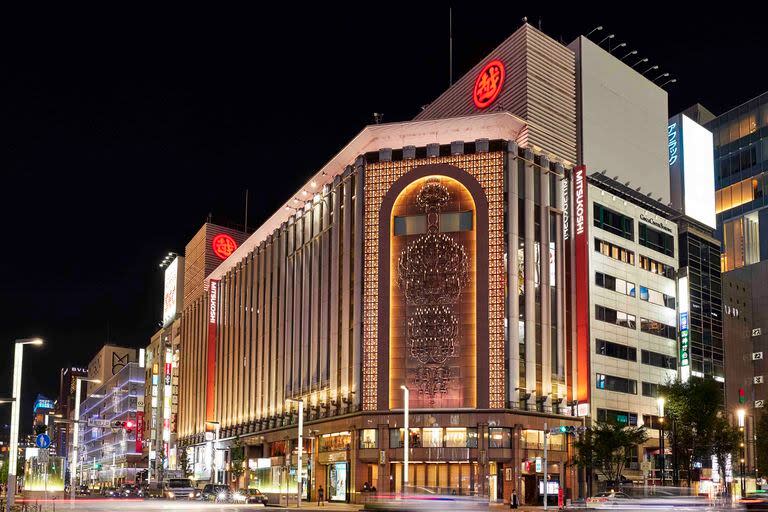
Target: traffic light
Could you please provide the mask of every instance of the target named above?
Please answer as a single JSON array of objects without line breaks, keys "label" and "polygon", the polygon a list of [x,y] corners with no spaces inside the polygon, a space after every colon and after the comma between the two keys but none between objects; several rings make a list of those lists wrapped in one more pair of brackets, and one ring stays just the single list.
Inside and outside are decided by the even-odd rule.
[{"label": "traffic light", "polygon": [[127,420],[129,421],[124,422],[124,426],[125,430],[127,433],[131,433],[135,427],[135,422],[131,420]]},{"label": "traffic light", "polygon": [[738,392],[739,394],[739,400],[738,398],[739,404],[743,404],[746,403],[746,399],[745,392],[744,388],[739,388]]}]

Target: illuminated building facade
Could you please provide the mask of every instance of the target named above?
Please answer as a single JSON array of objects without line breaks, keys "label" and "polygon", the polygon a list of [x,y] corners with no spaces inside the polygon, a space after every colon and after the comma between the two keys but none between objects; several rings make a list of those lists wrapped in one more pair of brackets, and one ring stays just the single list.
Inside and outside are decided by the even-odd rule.
[{"label": "illuminated building facade", "polygon": [[[77,377],[87,377],[87,368],[69,367],[67,368],[62,368],[60,372],[60,382],[59,397],[56,403],[56,413],[61,415],[63,419],[73,419]],[[57,455],[64,457],[68,461],[68,452],[71,439],[70,424],[66,423],[54,423],[51,437],[56,446]],[[86,390],[84,385],[82,388],[80,400],[84,400],[86,396]]]},{"label": "illuminated building facade", "polygon": [[[562,435],[550,436],[549,466],[542,468],[544,427],[583,424],[570,415],[569,353],[566,336],[564,206],[561,181],[576,160],[574,53],[526,24],[411,122],[368,126],[211,273],[198,300],[185,301],[181,322],[178,444],[186,448],[195,479],[232,482],[231,446],[239,439],[246,445],[245,473],[236,484],[258,487],[274,496],[296,493],[296,474],[303,474],[305,496],[313,497],[321,484],[330,500],[359,501],[365,481],[384,492],[403,490],[403,386],[410,388],[410,485],[507,500],[514,488],[527,503],[539,500],[545,470],[550,476],[550,493],[561,484],[576,493],[576,475],[565,468],[567,441]],[[297,468],[297,399],[305,406],[303,468]]]},{"label": "illuminated building facade", "polygon": [[[80,459],[77,463],[78,476],[83,484],[92,486],[117,485],[136,482],[137,473],[143,471],[146,467],[142,460],[142,440],[137,430],[137,414],[140,410],[138,406],[144,395],[144,369],[138,365],[135,352],[130,361],[123,365],[113,374],[89,391],[89,395],[81,404],[81,421],[86,422],[80,428],[79,455]],[[96,426],[88,424],[89,420],[105,420],[111,423],[116,421],[125,422],[127,426],[123,428],[113,428],[109,426]]]}]

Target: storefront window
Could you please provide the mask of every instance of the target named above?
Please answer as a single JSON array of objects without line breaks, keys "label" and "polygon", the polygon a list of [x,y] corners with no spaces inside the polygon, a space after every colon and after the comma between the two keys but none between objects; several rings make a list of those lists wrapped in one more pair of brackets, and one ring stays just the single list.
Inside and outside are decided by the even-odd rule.
[{"label": "storefront window", "polygon": [[328,467],[328,483],[327,487],[328,491],[328,499],[332,501],[346,501],[347,495],[347,462],[342,463],[337,463],[333,464]]},{"label": "storefront window", "polygon": [[364,429],[360,431],[360,449],[373,449],[378,448],[377,435],[377,429]]},{"label": "storefront window", "polygon": [[338,451],[348,450],[351,442],[351,436],[349,432],[338,432],[340,433],[327,434],[320,437],[319,452]]},{"label": "storefront window", "polygon": [[442,428],[422,428],[422,447],[432,448],[435,447],[443,447],[443,441]]},{"label": "storefront window", "polygon": [[[401,448],[404,446],[403,429],[390,429],[390,448]],[[409,448],[421,447],[421,433],[419,428],[410,428]]]},{"label": "storefront window", "polygon": [[537,449],[543,449],[543,431],[535,430],[523,430],[521,433],[521,440],[522,448]]},{"label": "storefront window", "polygon": [[467,441],[468,443],[467,428],[447,427],[445,434],[445,446],[449,448],[463,448],[468,447]]},{"label": "storefront window", "polygon": [[489,448],[511,448],[511,430],[508,428],[489,428]]}]

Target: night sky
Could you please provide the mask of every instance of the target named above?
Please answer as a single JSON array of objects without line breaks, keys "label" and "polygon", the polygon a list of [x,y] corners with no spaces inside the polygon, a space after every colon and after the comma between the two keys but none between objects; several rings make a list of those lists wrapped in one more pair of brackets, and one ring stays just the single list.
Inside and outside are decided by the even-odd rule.
[{"label": "night sky", "polygon": [[[21,428],[30,430],[32,399],[38,391],[56,398],[60,367],[86,364],[105,341],[135,347],[146,346],[161,317],[162,275],[157,266],[168,251],[180,252],[210,212],[214,220],[243,223],[245,188],[250,189],[249,224],[258,225],[372,119],[372,112],[384,112],[384,122],[408,120],[448,86],[448,10],[413,6],[374,10],[298,7],[279,12],[174,13],[161,19],[157,13],[140,13],[134,21],[112,12],[96,22],[84,17],[41,20],[37,15],[5,20],[0,119],[3,132],[2,242],[0,253],[0,340],[5,354],[0,360],[0,396],[9,395],[13,339],[34,336],[45,337],[45,348],[26,348]],[[600,25],[626,45],[621,55],[633,48],[679,80],[669,87],[671,115],[698,101],[717,114],[768,90],[764,17],[758,12],[707,17],[690,12],[675,13],[647,8],[628,16],[619,2],[607,13],[526,12],[514,1],[500,8],[478,3],[454,9],[454,76],[458,78],[521,25],[522,16],[551,36],[566,43]],[[0,409],[3,420],[11,408]]]}]

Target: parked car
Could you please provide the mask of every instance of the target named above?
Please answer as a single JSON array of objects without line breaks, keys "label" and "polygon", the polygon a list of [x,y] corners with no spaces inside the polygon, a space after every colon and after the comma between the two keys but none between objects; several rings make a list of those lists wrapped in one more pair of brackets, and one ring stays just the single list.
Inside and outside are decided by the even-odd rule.
[{"label": "parked car", "polygon": [[188,478],[171,478],[163,481],[163,488],[162,497],[169,499],[180,499],[195,500],[200,499],[202,494],[200,490],[194,486]]},{"label": "parked car", "polygon": [[246,489],[241,491],[237,491],[232,494],[232,501],[236,503],[257,504],[261,504],[265,506],[268,504],[268,497],[259,490],[254,488]]},{"label": "parked car", "polygon": [[202,491],[202,500],[213,501],[223,503],[227,503],[231,501],[232,497],[232,492],[229,485],[221,484],[206,484]]}]

